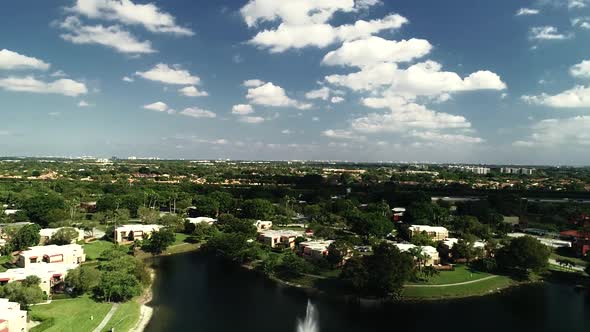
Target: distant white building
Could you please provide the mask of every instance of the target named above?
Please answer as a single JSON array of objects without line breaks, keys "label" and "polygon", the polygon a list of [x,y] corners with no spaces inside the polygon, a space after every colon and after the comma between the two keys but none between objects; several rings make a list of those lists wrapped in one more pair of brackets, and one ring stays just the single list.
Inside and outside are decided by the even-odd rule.
[{"label": "distant white building", "polygon": [[20,252],[17,260],[16,265],[22,268],[26,268],[38,264],[72,264],[77,265],[85,262],[86,256],[83,247],[77,244],[68,244],[70,245],[56,246],[58,245],[38,246],[32,247],[27,250]]},{"label": "distant white building", "polygon": [[205,223],[211,225],[218,221],[216,219],[208,217],[197,217],[195,218],[186,218],[186,219],[188,222],[197,225],[195,224]]},{"label": "distant white building", "polygon": [[21,310],[19,303],[9,302],[9,299],[0,298],[0,332],[24,332],[28,331],[27,324],[27,313],[25,310]]},{"label": "distant white building", "polygon": [[[421,246],[421,252],[427,256],[427,258],[423,264],[427,266],[440,265],[440,258],[438,252],[435,247],[429,246]],[[412,244],[396,243],[392,244],[397,247],[401,252],[407,252],[411,249],[416,247],[418,247]]]},{"label": "distant white building", "polygon": [[257,229],[259,231],[271,229],[273,224],[272,221],[267,221],[257,220],[254,224],[254,225]]},{"label": "distant white building", "polygon": [[[455,244],[459,242],[459,239],[457,238],[448,238],[442,241],[445,245],[447,245],[449,249],[452,249],[453,248]],[[476,248],[484,248],[486,243],[487,242],[481,241],[475,241],[473,247]]]},{"label": "distant white building", "polygon": [[41,281],[39,285],[43,292],[49,295],[56,287],[62,286],[68,271],[74,269],[79,265],[75,264],[56,264],[40,263],[38,264],[33,264],[26,268],[19,268],[9,269],[6,271],[0,273],[0,285],[4,285],[11,282],[24,280],[29,276],[35,276],[39,277]]},{"label": "distant white building", "polygon": [[273,248],[281,247],[288,248],[295,248],[295,239],[298,237],[303,236],[303,232],[301,232],[290,230],[265,230],[260,232],[258,239],[261,242]]},{"label": "distant white building", "polygon": [[333,240],[315,240],[313,241],[307,241],[299,243],[299,248],[303,257],[314,258],[316,259],[326,257],[328,254],[328,249],[330,245],[335,241]]},{"label": "distant white building", "polygon": [[[56,233],[60,230],[64,228],[72,228],[70,227],[62,227],[60,228],[45,228],[40,230],[40,243],[49,243],[55,234]],[[73,228],[78,234],[77,238],[73,239],[72,242],[73,243],[84,240],[84,231],[76,228]]]},{"label": "distant white building", "polygon": [[527,168],[503,167],[505,168],[501,168],[500,171],[503,174],[516,174],[527,175],[531,175],[534,173],[535,169]]},{"label": "distant white building", "polygon": [[7,216],[13,215],[20,211],[21,210],[15,209],[6,209],[5,211],[4,209],[4,214]]},{"label": "distant white building", "polygon": [[523,233],[508,233],[507,236],[511,238],[517,238],[526,236],[530,236],[538,240],[543,244],[546,246],[554,248],[568,248],[572,247],[572,242],[568,241],[561,240],[549,238],[545,238],[540,236],[527,234]]},{"label": "distant white building", "polygon": [[149,225],[139,224],[128,224],[116,228],[114,232],[114,238],[117,243],[132,242],[136,240],[144,240],[155,231],[158,231],[165,226],[153,224]]},{"label": "distant white building", "polygon": [[419,225],[411,225],[409,228],[411,235],[412,236],[416,234],[422,233],[424,232],[431,238],[435,241],[441,241],[447,238],[449,234],[447,228],[439,226]]}]

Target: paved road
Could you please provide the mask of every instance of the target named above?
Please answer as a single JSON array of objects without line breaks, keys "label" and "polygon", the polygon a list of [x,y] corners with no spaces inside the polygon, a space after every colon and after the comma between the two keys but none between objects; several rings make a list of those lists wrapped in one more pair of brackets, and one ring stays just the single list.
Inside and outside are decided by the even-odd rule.
[{"label": "paved road", "polygon": [[480,279],[463,282],[450,284],[432,285],[405,285],[405,287],[418,288],[433,288],[448,287],[457,286],[475,283],[487,280],[498,277],[497,275],[490,275],[492,276],[485,277]]},{"label": "paved road", "polygon": [[98,327],[93,330],[93,332],[100,332],[105,328],[107,324],[110,320],[118,308],[119,307],[119,303],[115,303],[99,325]]}]

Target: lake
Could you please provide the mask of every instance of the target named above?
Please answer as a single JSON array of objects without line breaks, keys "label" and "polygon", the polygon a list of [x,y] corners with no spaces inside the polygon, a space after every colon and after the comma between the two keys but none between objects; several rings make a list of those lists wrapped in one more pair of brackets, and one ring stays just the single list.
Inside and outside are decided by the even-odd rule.
[{"label": "lake", "polygon": [[521,332],[536,331],[590,331],[590,297],[574,290],[572,286],[553,284],[523,286],[489,296],[464,299],[421,303],[400,303],[384,306],[362,306],[323,296],[313,296],[311,300],[319,316],[312,326],[298,328],[298,319],[305,318],[309,296],[303,291],[279,285],[254,273],[197,253],[185,254],[158,258],[158,276],[154,285],[154,315],[145,332],[182,331],[254,331],[259,332],[294,331],[319,331],[313,327],[317,323],[321,332],[336,331],[340,332],[383,331],[468,331]]}]

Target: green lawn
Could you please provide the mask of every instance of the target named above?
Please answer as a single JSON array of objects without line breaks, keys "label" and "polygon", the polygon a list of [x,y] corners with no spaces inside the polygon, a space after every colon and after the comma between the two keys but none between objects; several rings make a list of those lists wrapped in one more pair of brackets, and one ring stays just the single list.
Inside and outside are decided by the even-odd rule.
[{"label": "green lawn", "polygon": [[90,243],[84,244],[84,251],[86,255],[86,259],[89,260],[95,260],[99,257],[102,252],[114,246],[112,242],[100,240],[98,240]]},{"label": "green lawn", "polygon": [[176,245],[184,243],[186,243],[185,241],[188,237],[189,235],[182,233],[175,233],[175,242],[171,245]]},{"label": "green lawn", "polygon": [[121,304],[109,322],[102,331],[107,332],[111,331],[111,328],[115,328],[115,331],[119,331],[124,332],[134,327],[139,319],[140,313],[140,304],[134,300]]},{"label": "green lawn", "polygon": [[9,264],[11,260],[11,256],[7,255],[5,256],[0,256],[0,272],[4,272],[8,269],[4,266],[5,264],[7,265]]},{"label": "green lawn", "polygon": [[464,265],[456,265],[454,271],[440,271],[439,275],[432,277],[427,281],[422,282],[412,283],[410,284],[418,284],[437,285],[458,283],[468,281],[477,280],[491,275],[488,273],[472,270],[468,267]]},{"label": "green lawn", "polygon": [[[32,306],[29,316],[34,320],[40,320],[44,322],[31,330],[31,332],[40,332],[44,331],[51,332],[90,332],[98,326],[110,309],[113,304],[105,303],[98,303],[87,297],[79,297],[81,298],[58,300],[54,300],[51,304]],[[93,315],[93,320],[90,319]]]},{"label": "green lawn", "polygon": [[470,284],[446,287],[406,287],[403,292],[403,297],[414,299],[433,299],[446,298],[461,297],[481,295],[485,295],[503,288],[510,286],[513,282],[509,277],[503,276],[497,276],[497,277]]}]

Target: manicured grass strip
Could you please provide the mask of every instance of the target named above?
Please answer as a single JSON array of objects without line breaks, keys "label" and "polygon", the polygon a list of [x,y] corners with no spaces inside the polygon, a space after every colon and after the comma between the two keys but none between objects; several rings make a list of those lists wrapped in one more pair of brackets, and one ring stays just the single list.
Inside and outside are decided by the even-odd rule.
[{"label": "manicured grass strip", "polygon": [[[81,297],[72,299],[56,300],[49,304],[32,306],[30,314],[31,319],[43,321],[42,324],[33,328],[30,332],[92,332],[101,322],[111,308],[112,304],[96,302],[87,297]],[[93,320],[90,319],[93,315]]]},{"label": "manicured grass strip", "polygon": [[86,255],[86,259],[89,260],[95,260],[99,258],[101,253],[106,250],[114,246],[115,245],[111,242],[100,240],[95,241],[90,243],[84,244],[84,251]]},{"label": "manicured grass strip", "polygon": [[185,241],[188,237],[188,235],[183,233],[175,233],[175,243],[174,241],[173,245],[183,244],[181,243],[186,243]]},{"label": "manicured grass strip", "polygon": [[488,273],[472,270],[468,267],[464,265],[456,265],[454,271],[440,271],[439,275],[429,278],[429,280],[421,282],[411,283],[409,284],[419,284],[432,285],[451,284],[482,279],[491,275]]},{"label": "manicured grass strip", "polygon": [[408,287],[404,289],[403,296],[407,298],[420,299],[432,299],[443,298],[462,297],[479,295],[483,295],[506,287],[512,284],[514,282],[509,277],[503,276],[497,276],[497,277],[473,283],[462,285],[446,287]]},{"label": "manicured grass strip", "polygon": [[115,328],[115,331],[120,331],[125,332],[134,327],[138,320],[140,315],[140,304],[134,300],[121,304],[106,326],[103,330],[103,332],[107,332],[111,331],[111,328]]},{"label": "manicured grass strip", "polygon": [[577,265],[583,266],[587,266],[588,264],[588,262],[580,258],[575,257],[571,257],[560,255],[554,251],[553,251],[550,256],[550,258],[557,260],[559,260],[561,259],[570,261],[576,264]]}]

